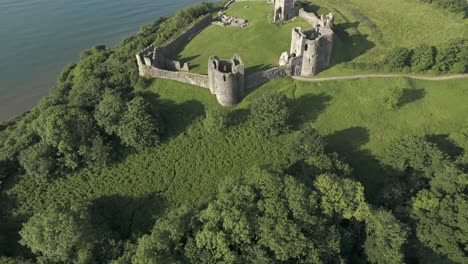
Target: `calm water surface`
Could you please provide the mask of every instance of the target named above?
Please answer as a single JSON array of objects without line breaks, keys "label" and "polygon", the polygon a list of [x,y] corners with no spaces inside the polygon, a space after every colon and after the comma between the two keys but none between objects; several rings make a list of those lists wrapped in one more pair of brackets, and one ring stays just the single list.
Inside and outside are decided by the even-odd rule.
[{"label": "calm water surface", "polygon": [[118,43],[123,39],[135,33],[141,26],[152,22],[160,16],[168,16],[180,8],[202,2],[198,0],[0,0],[0,121],[8,119],[33,107],[44,96],[54,84],[56,78],[62,67],[78,59],[80,52],[98,44],[112,46]]}]

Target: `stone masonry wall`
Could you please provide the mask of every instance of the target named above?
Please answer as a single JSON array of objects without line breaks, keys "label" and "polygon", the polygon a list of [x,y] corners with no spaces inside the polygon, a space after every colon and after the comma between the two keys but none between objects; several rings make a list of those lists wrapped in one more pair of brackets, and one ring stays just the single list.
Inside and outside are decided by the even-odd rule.
[{"label": "stone masonry wall", "polygon": [[201,18],[185,31],[169,42],[162,46],[158,48],[158,51],[163,53],[162,54],[167,57],[170,57],[170,55],[175,53],[180,47],[187,43],[195,36],[204,29],[210,25],[213,19],[211,14],[207,14]]},{"label": "stone masonry wall", "polygon": [[263,71],[257,72],[251,74],[246,76],[245,82],[246,82],[245,88],[247,89],[251,89],[266,83],[277,78],[279,78],[287,75],[287,66],[280,66],[274,68]]},{"label": "stone masonry wall", "polygon": [[167,79],[173,80],[189,84],[209,89],[208,75],[204,75],[186,72],[170,71],[164,70],[149,66],[145,65],[141,65],[139,69],[140,69],[140,75],[149,76],[158,78]]}]

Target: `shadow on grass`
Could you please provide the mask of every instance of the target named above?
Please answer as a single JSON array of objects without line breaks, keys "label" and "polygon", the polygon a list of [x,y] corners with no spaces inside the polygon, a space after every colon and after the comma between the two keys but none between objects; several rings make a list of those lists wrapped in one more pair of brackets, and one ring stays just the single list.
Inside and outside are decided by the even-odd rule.
[{"label": "shadow on grass", "polygon": [[250,113],[249,109],[236,109],[232,111],[231,111],[228,116],[228,124],[231,128],[232,127],[238,126],[244,123],[248,122],[249,115]]},{"label": "shadow on grass", "polygon": [[356,34],[351,34],[346,30],[352,28],[357,28],[360,23],[358,22],[351,23],[347,22],[345,23],[337,24],[333,29],[336,35],[333,47],[332,62],[331,61],[332,66],[338,64],[351,61],[360,56],[364,54],[369,50],[376,46],[372,41],[368,40],[368,35],[361,34],[355,33]]},{"label": "shadow on grass", "polygon": [[398,104],[400,108],[406,105],[421,99],[423,99],[426,94],[426,93],[425,89],[420,88],[420,89],[409,88],[405,88],[404,90],[403,88],[403,94]]},{"label": "shadow on grass", "polygon": [[320,14],[328,14],[329,12],[329,10],[323,7],[318,6],[311,3],[310,2],[300,1],[301,6],[305,9],[303,10],[309,13],[314,13],[320,16]]},{"label": "shadow on grass", "polygon": [[138,237],[149,232],[152,228],[156,219],[156,216],[160,214],[164,208],[165,204],[162,198],[157,193],[140,198],[127,197],[116,195],[102,197],[94,201],[88,210],[91,218],[91,224],[99,230],[107,230],[111,232],[114,237],[121,240],[125,240],[134,237]]},{"label": "shadow on grass", "polygon": [[203,104],[198,101],[194,100],[190,100],[179,104],[171,100],[163,99],[159,98],[157,94],[150,92],[145,92],[141,94],[150,104],[155,114],[159,115],[165,127],[164,132],[164,137],[168,139],[175,137],[184,132],[189,125],[195,120],[201,116],[205,115],[205,108]]},{"label": "shadow on grass", "polygon": [[445,134],[440,134],[438,135],[430,135],[426,137],[427,141],[428,141],[435,144],[441,151],[448,155],[453,159],[463,154],[464,150],[455,144],[449,139],[449,135]]},{"label": "shadow on grass", "polygon": [[304,123],[309,122],[311,123],[315,121],[322,112],[324,112],[332,98],[332,96],[322,93],[315,95],[311,94],[307,94],[295,99],[292,103],[291,111],[292,113],[292,118],[291,123],[293,124],[293,128],[296,129],[300,128]]},{"label": "shadow on grass", "polygon": [[353,168],[353,176],[364,185],[366,197],[370,203],[376,205],[380,202],[382,202],[381,194],[385,187],[388,180],[386,176],[387,169],[368,149],[362,149],[362,146],[368,143],[370,138],[368,129],[363,127],[351,127],[334,133],[325,137],[326,146],[327,152],[335,152],[339,154],[339,156]]}]

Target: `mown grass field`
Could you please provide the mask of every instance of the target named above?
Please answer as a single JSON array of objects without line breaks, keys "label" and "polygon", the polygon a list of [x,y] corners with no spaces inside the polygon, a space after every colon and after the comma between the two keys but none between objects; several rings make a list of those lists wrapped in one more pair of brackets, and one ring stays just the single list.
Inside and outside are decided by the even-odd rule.
[{"label": "mown grass field", "polygon": [[[162,208],[171,208],[181,205],[198,205],[207,201],[216,191],[216,186],[225,179],[236,179],[250,167],[259,164],[268,164],[280,168],[290,165],[289,146],[298,130],[309,125],[317,128],[326,140],[329,150],[338,152],[355,170],[355,176],[362,181],[366,188],[366,192],[371,201],[379,200],[377,196],[389,176],[381,161],[386,148],[398,140],[408,135],[426,136],[435,143],[446,143],[448,135],[459,130],[468,116],[468,88],[464,79],[438,82],[406,80],[402,78],[392,79],[369,79],[315,83],[299,82],[286,77],[269,83],[249,93],[239,106],[231,109],[232,126],[224,133],[210,134],[203,126],[204,112],[218,105],[208,90],[171,81],[155,80],[145,95],[161,112],[167,124],[167,135],[161,145],[142,153],[125,155],[122,160],[98,173],[83,171],[58,180],[49,185],[39,180],[22,179],[13,191],[19,205],[19,212],[41,208],[40,204],[54,202],[65,204],[69,201],[102,200],[111,197],[133,197],[137,202],[133,200],[123,205],[134,209],[139,204],[144,207],[137,210],[151,215]],[[250,103],[271,90],[284,92],[291,98],[292,132],[275,138],[268,139],[258,135],[247,123],[247,108]],[[388,110],[382,102],[383,90],[390,86],[399,86],[405,89],[405,96],[398,110]]]},{"label": "mown grass field", "polygon": [[276,66],[280,57],[281,53],[290,49],[291,29],[295,27],[310,28],[311,26],[300,18],[282,25],[276,25],[272,23],[273,15],[273,6],[265,1],[246,1],[244,2],[237,2],[230,6],[225,13],[249,20],[249,26],[244,28],[226,27],[222,27],[214,25],[208,27],[198,35],[181,50],[174,58],[186,62],[190,63],[193,72],[206,74],[208,58],[215,55],[222,59],[226,60],[231,59],[235,53],[239,54],[245,63],[247,73],[270,68]]}]

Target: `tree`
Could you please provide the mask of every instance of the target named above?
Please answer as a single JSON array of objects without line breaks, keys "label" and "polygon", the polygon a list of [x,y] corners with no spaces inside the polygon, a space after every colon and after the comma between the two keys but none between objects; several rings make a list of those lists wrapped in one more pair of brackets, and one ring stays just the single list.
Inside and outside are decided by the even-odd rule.
[{"label": "tree", "polygon": [[466,195],[468,188],[468,175],[455,167],[447,166],[445,169],[438,172],[430,182],[430,189],[425,189],[420,191],[413,200],[413,213],[414,217],[417,221],[416,234],[420,241],[437,253],[447,257],[451,260],[457,263],[466,263],[468,260],[466,253],[466,246],[468,243],[468,239],[466,235],[468,232],[468,195]]},{"label": "tree", "polygon": [[288,99],[284,93],[271,93],[262,97],[253,103],[251,107],[251,122],[258,132],[264,135],[269,136],[274,136],[289,130],[288,120],[290,115],[287,104],[288,104]]},{"label": "tree", "polygon": [[149,107],[145,100],[141,97],[137,96],[127,104],[127,109],[120,122],[119,127],[117,132],[124,145],[138,149],[136,150],[141,150],[147,147],[152,146],[159,142],[160,125],[157,119],[150,114]]},{"label": "tree", "polygon": [[110,135],[117,133],[119,126],[119,122],[123,115],[125,111],[125,103],[118,94],[107,88],[102,99],[97,106],[94,116],[99,126],[100,126]]},{"label": "tree", "polygon": [[49,178],[55,174],[55,170],[57,165],[55,158],[56,154],[56,150],[52,147],[43,141],[42,141],[20,152],[18,159],[20,164],[25,170],[28,175],[34,176],[38,177]]},{"label": "tree", "polygon": [[443,167],[447,159],[445,155],[433,143],[427,142],[423,137],[407,137],[403,139],[387,148],[384,158],[385,162],[404,176],[407,183],[413,188],[419,189],[425,186],[426,182],[433,177],[434,173]]},{"label": "tree", "polygon": [[370,210],[369,205],[365,202],[364,190],[363,186],[357,182],[347,178],[341,178],[335,175],[329,174],[325,174],[318,177],[313,185],[317,188],[321,195],[321,204],[325,214],[330,216],[337,215],[341,216],[346,219],[350,219],[354,218],[360,221],[364,220],[369,216]]},{"label": "tree", "polygon": [[192,211],[184,207],[181,207],[169,213],[165,218],[159,219],[156,222],[151,233],[140,238],[138,242],[138,246],[135,254],[131,262],[137,264],[162,263],[186,263],[183,253],[184,247],[183,241],[187,239],[189,232],[193,227],[191,222],[194,215]]},{"label": "tree", "polygon": [[436,56],[434,69],[439,72],[454,72],[454,65],[462,60],[462,52],[463,42],[459,41],[453,41],[437,48],[437,56]]},{"label": "tree", "polygon": [[303,176],[307,179],[313,178],[321,174],[328,173],[336,174],[344,176],[347,176],[351,174],[351,169],[349,165],[340,160],[336,153],[325,153],[325,144],[323,140],[316,129],[312,128],[306,128],[300,132],[292,144],[291,153],[294,159],[298,160],[298,164],[301,167]]},{"label": "tree", "polygon": [[292,147],[292,152],[293,156],[297,159],[305,159],[311,156],[316,156],[325,153],[325,144],[322,138],[319,134],[317,130],[313,128],[305,128],[307,129],[301,130],[299,134],[294,141]]},{"label": "tree", "polygon": [[83,261],[89,259],[94,242],[92,236],[93,232],[87,224],[85,216],[81,215],[77,212],[67,209],[52,206],[35,214],[24,224],[20,232],[21,238],[20,243],[25,246],[29,247],[31,251],[47,262],[58,262],[71,263],[79,260]]},{"label": "tree", "polygon": [[188,213],[184,210],[179,210],[157,221],[152,233],[142,238],[139,242],[138,250],[133,260],[136,263],[168,262],[175,263],[280,263],[284,262],[317,263],[338,263],[343,260],[340,254],[340,235],[338,221],[323,214],[318,192],[291,176],[258,168],[254,168],[238,181],[231,181],[223,183],[216,198],[197,213]]},{"label": "tree", "polygon": [[228,127],[228,113],[229,113],[225,108],[221,107],[217,107],[216,109],[210,110],[206,113],[206,117],[204,121],[204,125],[207,130],[211,132],[218,132],[222,131]]},{"label": "tree", "polygon": [[394,109],[398,108],[400,101],[403,95],[403,90],[401,87],[397,86],[392,86],[385,90],[385,93],[383,99],[385,105],[390,109]]},{"label": "tree", "polygon": [[404,263],[403,258],[404,256],[402,250],[403,245],[406,241],[407,237],[407,228],[400,223],[391,212],[383,210],[374,210],[366,220],[366,229],[367,237],[365,243],[365,251],[369,261],[373,263],[377,263],[382,264],[386,263],[390,264],[397,263]]},{"label": "tree", "polygon": [[431,68],[434,64],[435,51],[434,47],[425,45],[423,45],[415,48],[412,55],[411,56],[411,63],[412,69],[419,72],[427,70]]},{"label": "tree", "polygon": [[391,51],[390,52],[386,59],[387,67],[392,71],[402,71],[405,67],[409,66],[409,61],[411,53],[407,48],[396,48]]}]

